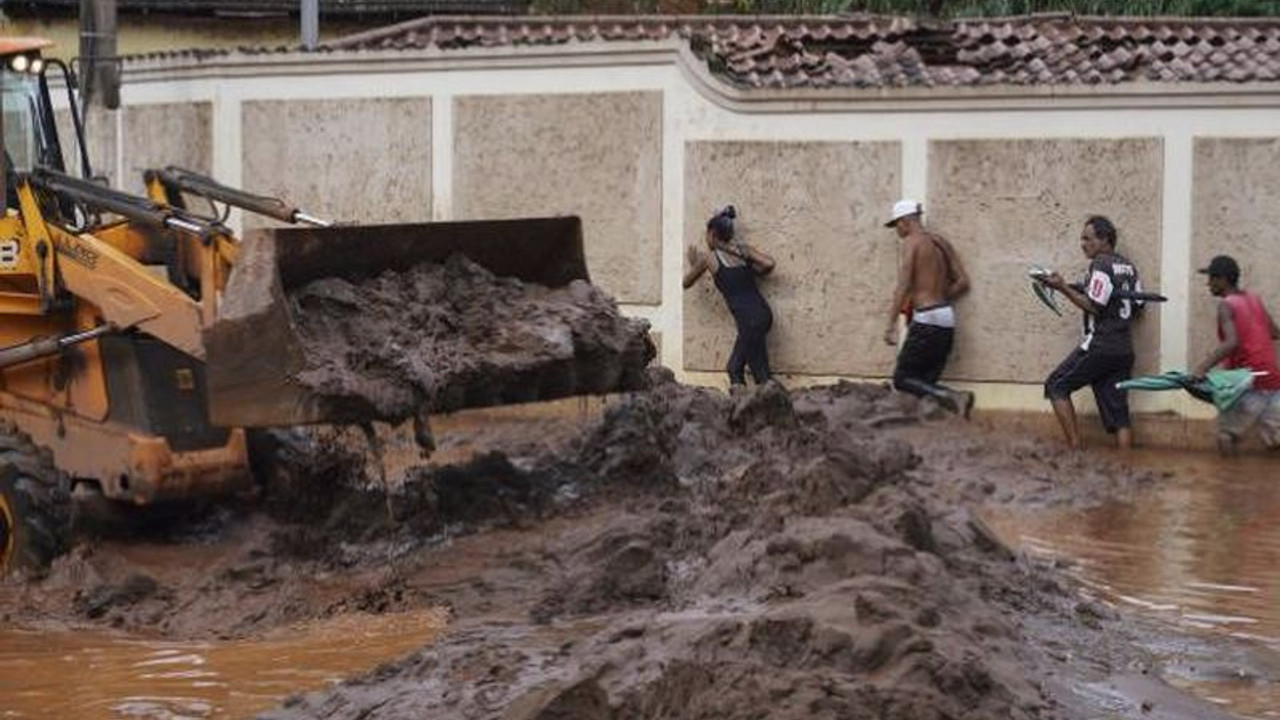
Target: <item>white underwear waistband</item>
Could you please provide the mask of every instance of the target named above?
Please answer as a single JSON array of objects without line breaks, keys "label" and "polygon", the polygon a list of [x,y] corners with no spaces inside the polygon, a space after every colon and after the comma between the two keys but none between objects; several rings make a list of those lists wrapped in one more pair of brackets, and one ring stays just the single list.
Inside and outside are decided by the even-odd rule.
[{"label": "white underwear waistband", "polygon": [[956,323],[954,311],[951,306],[947,305],[913,312],[912,318],[912,322],[938,327],[949,328],[954,328]]}]

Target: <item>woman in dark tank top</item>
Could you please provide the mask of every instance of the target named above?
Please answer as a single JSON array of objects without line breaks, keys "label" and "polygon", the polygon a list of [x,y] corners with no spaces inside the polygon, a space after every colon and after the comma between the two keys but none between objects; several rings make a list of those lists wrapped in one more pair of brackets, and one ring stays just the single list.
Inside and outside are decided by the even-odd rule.
[{"label": "woman in dark tank top", "polygon": [[736,210],[731,204],[708,220],[705,238],[709,253],[690,245],[687,255],[690,266],[684,277],[683,288],[688,289],[707,271],[711,272],[715,285],[723,296],[737,326],[737,337],[729,358],[727,369],[731,386],[745,386],[745,370],[748,366],[757,385],[767,382],[770,378],[767,348],[767,336],[772,324],[772,311],[757,287],[756,276],[770,273],[775,265],[773,258],[736,239],[734,225]]}]

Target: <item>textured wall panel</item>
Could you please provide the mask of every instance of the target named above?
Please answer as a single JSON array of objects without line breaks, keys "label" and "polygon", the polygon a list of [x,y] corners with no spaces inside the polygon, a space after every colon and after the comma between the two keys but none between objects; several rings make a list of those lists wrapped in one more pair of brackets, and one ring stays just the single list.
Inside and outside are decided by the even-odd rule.
[{"label": "textured wall panel", "polygon": [[454,110],[453,209],[458,219],[500,218],[573,214],[582,216],[588,265],[593,281],[623,302],[657,304],[661,299],[661,214],[662,96],[658,92],[576,95],[482,96],[455,98]]},{"label": "textured wall panel", "polygon": [[[95,113],[89,118],[82,117],[92,175],[107,177],[110,187],[119,187],[116,171],[116,130],[115,113],[120,111],[101,111]],[[81,163],[74,122],[68,109],[55,110],[55,120],[67,172],[77,177],[81,176]]]},{"label": "textured wall panel", "polygon": [[[1197,138],[1194,147],[1194,184],[1191,265],[1192,269],[1206,267],[1212,256],[1223,253],[1233,256],[1241,266],[1241,287],[1259,295],[1274,318],[1280,321],[1280,257],[1277,253],[1277,230],[1280,226],[1280,138]],[[1207,276],[1196,274],[1192,279],[1188,333],[1189,362],[1194,368],[1216,345],[1216,304],[1206,288]]]},{"label": "textured wall panel", "polygon": [[[192,102],[128,106],[123,109],[123,177],[117,179],[120,187],[131,192],[141,193],[144,189],[143,170],[174,165],[205,173],[211,172],[213,159],[212,106],[210,102]],[[100,134],[94,132],[87,141],[91,144]]]},{"label": "textured wall panel", "polygon": [[[896,142],[856,143],[693,142],[685,146],[685,244],[703,244],[705,223],[714,208],[732,202],[739,210],[738,228],[743,239],[774,256],[778,264],[775,273],[762,281],[763,292],[773,307],[776,322],[770,337],[771,364],[777,371],[812,374],[888,375],[892,369],[893,353],[881,340],[884,313],[895,281],[896,235],[881,226],[900,190],[900,148]],[[684,366],[690,370],[723,370],[735,336],[734,323],[710,278],[705,277],[684,295]]]},{"label": "textured wall panel", "polygon": [[[929,145],[929,201],[926,206],[926,223],[953,242],[972,276],[973,290],[958,303],[959,326],[956,345],[945,377],[968,380],[1041,382],[1081,337],[1080,312],[1059,296],[1065,317],[1059,319],[1032,296],[1025,270],[1031,262],[1052,267],[1071,280],[1080,280],[1088,264],[1078,243],[1084,222],[1091,214],[1107,215],[1116,225],[1119,237],[1118,251],[1136,263],[1146,288],[1160,288],[1162,145],[1159,139],[937,141]],[[1158,306],[1145,313],[1136,330],[1137,372],[1157,369],[1158,361],[1160,310]]]},{"label": "textured wall panel", "polygon": [[[386,98],[291,101],[246,101],[242,107],[243,183],[246,190],[277,196],[316,215],[340,222],[366,222],[371,223],[428,221],[432,218],[431,155],[431,98]],[[246,215],[246,227],[261,226],[267,221]]]}]

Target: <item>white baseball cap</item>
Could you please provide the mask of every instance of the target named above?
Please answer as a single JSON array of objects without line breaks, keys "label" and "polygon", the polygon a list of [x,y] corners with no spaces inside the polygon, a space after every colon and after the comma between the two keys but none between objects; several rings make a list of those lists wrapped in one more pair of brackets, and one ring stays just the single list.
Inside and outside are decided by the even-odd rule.
[{"label": "white baseball cap", "polygon": [[891,219],[885,223],[885,227],[892,227],[901,219],[905,217],[921,214],[923,212],[922,205],[917,201],[910,199],[902,199],[895,203],[892,209]]}]

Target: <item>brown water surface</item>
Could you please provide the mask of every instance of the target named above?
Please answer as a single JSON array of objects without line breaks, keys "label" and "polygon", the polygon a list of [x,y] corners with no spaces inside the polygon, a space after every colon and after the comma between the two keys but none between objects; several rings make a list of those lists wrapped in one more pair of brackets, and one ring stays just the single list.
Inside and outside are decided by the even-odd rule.
[{"label": "brown water surface", "polygon": [[[1167,473],[1147,491],[1091,509],[988,513],[988,523],[1011,544],[1034,556],[1051,557],[1069,566],[1068,572],[1115,604],[1178,624],[1205,638],[1209,646],[1153,648],[1173,672],[1172,682],[1230,708],[1233,712],[1258,717],[1280,717],[1280,607],[1280,456],[1255,456],[1224,460],[1214,455],[1145,450],[1132,456],[1132,464]],[[1224,639],[1246,640],[1247,658],[1213,649],[1213,638]]]},{"label": "brown water surface", "polygon": [[365,671],[417,649],[428,643],[444,624],[444,615],[433,610],[395,615],[348,615],[275,632],[259,639],[236,641],[166,641],[88,631],[37,631],[0,629],[0,718],[141,718],[175,720],[191,718],[245,718],[279,704],[288,694],[319,688]]}]

